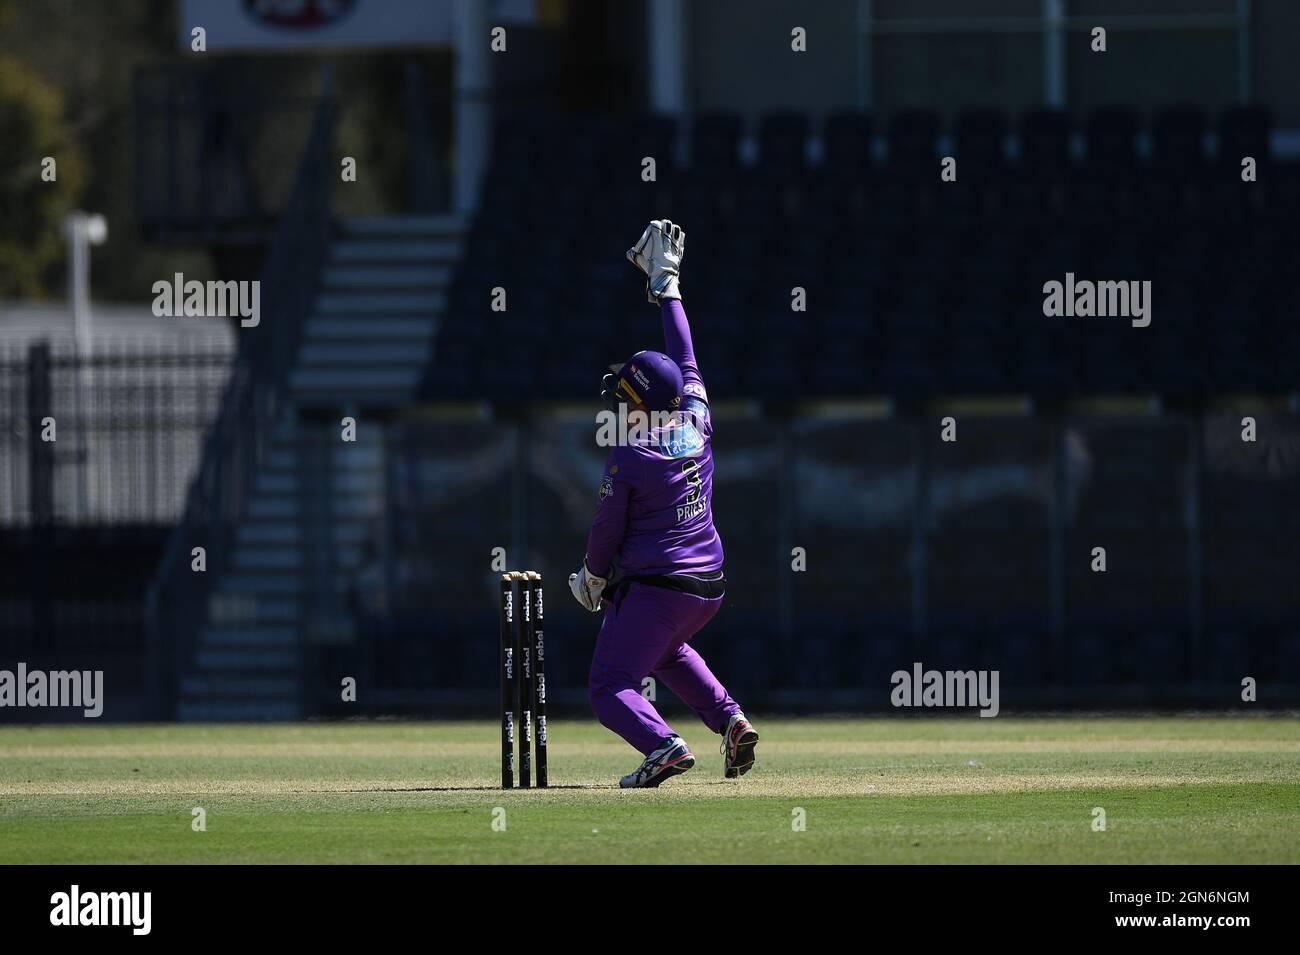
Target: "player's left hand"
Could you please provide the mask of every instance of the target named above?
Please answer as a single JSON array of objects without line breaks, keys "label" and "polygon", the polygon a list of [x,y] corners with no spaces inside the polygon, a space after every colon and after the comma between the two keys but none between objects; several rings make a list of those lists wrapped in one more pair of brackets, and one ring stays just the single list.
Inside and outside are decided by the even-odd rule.
[{"label": "player's left hand", "polygon": [[680,268],[684,253],[685,234],[681,226],[665,219],[652,221],[643,232],[637,242],[626,254],[627,259],[648,277],[647,288],[647,298],[652,304],[665,299],[680,299]]},{"label": "player's left hand", "polygon": [[568,576],[570,588],[576,600],[587,610],[594,613],[600,610],[602,592],[608,582],[607,578],[596,576],[590,573],[587,568],[584,560],[581,570]]}]

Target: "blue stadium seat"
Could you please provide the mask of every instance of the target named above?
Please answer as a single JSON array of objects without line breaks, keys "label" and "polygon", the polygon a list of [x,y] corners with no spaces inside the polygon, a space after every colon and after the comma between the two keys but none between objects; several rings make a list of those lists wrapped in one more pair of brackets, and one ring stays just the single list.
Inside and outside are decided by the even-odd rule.
[{"label": "blue stadium seat", "polygon": [[888,127],[888,159],[891,176],[919,177],[930,178],[937,173],[937,139],[940,130],[939,117],[931,110],[901,110],[891,118]]},{"label": "blue stadium seat", "polygon": [[1018,167],[1022,174],[1035,177],[1055,178],[1070,164],[1070,125],[1067,115],[1059,110],[1043,109],[1031,109],[1024,114],[1019,127],[1020,153]]},{"label": "blue stadium seat", "polygon": [[1157,111],[1152,118],[1153,161],[1164,169],[1185,172],[1201,169],[1205,161],[1205,149],[1204,142],[1207,129],[1207,118],[1203,110],[1190,106],[1174,106]]},{"label": "blue stadium seat", "polygon": [[1273,122],[1271,113],[1268,109],[1258,106],[1243,106],[1227,109],[1222,116],[1218,128],[1218,155],[1220,162],[1230,167],[1238,167],[1243,156],[1251,156],[1261,165],[1267,165],[1272,157],[1269,139]]},{"label": "blue stadium seat", "polygon": [[1008,125],[1006,115],[1000,110],[983,108],[965,110],[958,117],[956,124],[956,155],[959,161],[959,169],[973,169],[985,174],[1001,170],[1004,164],[1004,143]]},{"label": "blue stadium seat", "polygon": [[825,122],[823,134],[823,168],[827,175],[838,181],[856,179],[868,175],[872,164],[871,146],[872,124],[869,116],[856,112],[836,112],[829,115]]},{"label": "blue stadium seat", "polygon": [[692,163],[694,173],[709,179],[716,180],[733,174],[739,164],[739,143],[742,127],[740,115],[731,112],[711,111],[700,113],[695,117],[692,128]]},{"label": "blue stadium seat", "polygon": [[1091,112],[1086,120],[1085,170],[1089,176],[1114,177],[1132,174],[1137,164],[1137,135],[1139,120],[1136,110],[1123,106],[1111,106],[1097,109]]},{"label": "blue stadium seat", "polygon": [[809,124],[805,113],[786,112],[768,113],[761,118],[759,129],[759,166],[768,176],[791,177],[800,175],[806,167],[805,146],[808,138]]}]

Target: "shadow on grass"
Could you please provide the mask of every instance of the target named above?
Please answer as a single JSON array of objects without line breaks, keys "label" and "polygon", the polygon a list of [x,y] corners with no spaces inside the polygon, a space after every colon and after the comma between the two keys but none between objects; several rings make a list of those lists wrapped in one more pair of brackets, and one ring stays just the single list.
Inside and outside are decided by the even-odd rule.
[{"label": "shadow on grass", "polygon": [[[412,787],[388,787],[346,790],[342,789],[294,790],[287,791],[296,794],[323,794],[338,793],[345,794],[447,792],[496,792],[507,791],[498,786],[468,786]],[[617,789],[618,785],[576,784],[552,785],[546,787],[529,787],[529,789],[546,790],[599,790],[613,788]]]},{"label": "shadow on grass", "polygon": [[[479,785],[444,786],[390,787],[359,789],[339,789],[289,790],[288,793],[299,794],[317,794],[416,793],[480,792],[518,791],[523,787],[515,787],[515,790],[504,790],[501,786]],[[568,790],[588,790],[593,791],[622,789],[616,782],[608,784],[572,784],[550,785],[546,787],[531,787],[523,791]],[[693,785],[718,786],[735,786],[736,782],[728,780],[711,780],[706,782],[697,782]]]}]

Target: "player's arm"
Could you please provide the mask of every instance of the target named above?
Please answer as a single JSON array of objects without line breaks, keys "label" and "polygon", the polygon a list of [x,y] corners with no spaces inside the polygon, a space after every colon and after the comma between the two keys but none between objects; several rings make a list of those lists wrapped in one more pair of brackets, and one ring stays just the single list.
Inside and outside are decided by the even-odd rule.
[{"label": "player's arm", "polygon": [[680,270],[684,252],[685,233],[681,226],[669,220],[653,220],[627,254],[628,260],[647,275],[647,298],[660,306],[664,329],[665,351],[682,370],[685,394],[708,401],[694,353],[689,325],[681,299]]},{"label": "player's arm", "polygon": [[607,577],[616,557],[621,550],[627,528],[628,508],[631,497],[631,483],[625,480],[619,480],[620,474],[611,475],[609,470],[617,470],[617,465],[610,465],[603,476],[599,487],[596,513],[588,538],[585,556],[585,563],[590,573],[600,577]]},{"label": "player's arm", "polygon": [[569,577],[571,590],[578,602],[591,612],[599,611],[601,594],[607,582],[626,535],[629,505],[633,489],[629,474],[630,462],[621,460],[621,456],[611,452],[598,489],[596,514],[589,534],[582,569]]},{"label": "player's arm", "polygon": [[665,353],[675,361],[682,372],[684,394],[707,402],[707,396],[694,352],[688,320],[680,298],[661,298],[660,305],[665,343]]}]

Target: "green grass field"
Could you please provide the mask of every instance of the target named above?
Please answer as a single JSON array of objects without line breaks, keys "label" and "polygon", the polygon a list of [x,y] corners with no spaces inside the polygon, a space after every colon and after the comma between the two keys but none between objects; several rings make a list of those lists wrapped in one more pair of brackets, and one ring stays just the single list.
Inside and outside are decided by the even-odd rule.
[{"label": "green grass field", "polygon": [[[278,725],[0,727],[0,863],[469,862],[593,863],[840,862],[927,862],[1151,863],[1300,862],[1300,721],[1295,718],[1184,718],[1121,719],[759,719],[758,766],[740,781],[723,780],[715,738],[697,726],[686,731],[699,759],[695,769],[655,790],[620,792],[616,777],[636,767],[636,754],[592,721],[555,721],[551,730],[551,790],[499,791],[498,728],[490,723],[367,722]],[[207,832],[192,831],[193,808],[205,809]],[[1093,807],[1105,809],[1106,830],[1093,831]]]}]

